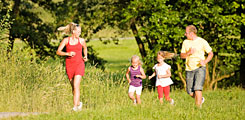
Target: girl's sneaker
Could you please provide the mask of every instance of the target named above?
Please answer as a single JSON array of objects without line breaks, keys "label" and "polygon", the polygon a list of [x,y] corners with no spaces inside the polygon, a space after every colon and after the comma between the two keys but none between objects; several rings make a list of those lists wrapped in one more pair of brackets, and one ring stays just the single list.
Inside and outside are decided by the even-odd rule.
[{"label": "girl's sneaker", "polygon": [[137,103],[136,98],[134,101],[134,105],[138,104]]},{"label": "girl's sneaker", "polygon": [[175,100],[171,99],[170,104],[173,105],[174,105],[174,101]]},{"label": "girl's sneaker", "polygon": [[75,112],[79,110],[78,109],[77,107],[73,107],[72,110],[73,111]]},{"label": "girl's sneaker", "polygon": [[81,101],[80,104],[77,108],[78,110],[82,110],[83,103]]}]

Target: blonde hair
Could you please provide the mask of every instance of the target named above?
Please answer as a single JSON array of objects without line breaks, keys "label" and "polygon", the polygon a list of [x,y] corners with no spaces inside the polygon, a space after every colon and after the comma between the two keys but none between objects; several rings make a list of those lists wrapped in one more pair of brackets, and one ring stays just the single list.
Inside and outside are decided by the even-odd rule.
[{"label": "blonde hair", "polygon": [[140,57],[136,55],[133,55],[131,58],[131,64],[133,60],[137,60],[138,61],[138,65],[142,65],[141,60],[140,62]]},{"label": "blonde hair", "polygon": [[175,53],[171,53],[167,51],[160,51],[156,54],[159,55],[164,58],[166,59],[170,59],[174,57],[175,55]]},{"label": "blonde hair", "polygon": [[64,31],[61,33],[66,34],[72,34],[74,29],[75,31],[77,27],[80,27],[79,24],[77,24],[72,22],[68,24],[68,25],[60,27],[56,30],[60,31]]},{"label": "blonde hair", "polygon": [[193,33],[197,34],[197,30],[195,26],[193,25],[187,25],[189,26],[185,27],[189,29],[189,32],[193,32]]}]

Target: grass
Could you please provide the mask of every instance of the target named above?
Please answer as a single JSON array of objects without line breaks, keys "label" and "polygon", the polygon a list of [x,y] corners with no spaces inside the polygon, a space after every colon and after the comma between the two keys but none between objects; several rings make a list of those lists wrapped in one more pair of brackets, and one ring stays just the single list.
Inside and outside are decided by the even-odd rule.
[{"label": "grass", "polygon": [[128,39],[130,40],[120,40],[118,45],[117,45],[113,43],[103,44],[101,41],[97,40],[93,40],[87,43],[87,45],[91,45],[99,54],[99,56],[108,61],[106,65],[106,71],[126,71],[127,68],[130,64],[130,60],[133,55],[137,55],[140,56],[138,49],[138,47],[136,41],[132,39]]},{"label": "grass", "polygon": [[[172,89],[170,95],[175,101],[175,106],[172,106],[165,102],[161,105],[157,98],[157,92],[153,90],[144,89],[141,97],[142,101],[141,105],[134,106],[127,96],[128,85],[124,76],[124,72],[118,71],[101,71],[92,66],[86,65],[86,74],[83,78],[81,84],[81,99],[85,105],[84,106],[82,111],[78,112],[71,112],[71,108],[73,107],[72,99],[71,88],[66,75],[65,74],[65,69],[63,65],[62,58],[57,60],[51,64],[44,61],[38,64],[35,61],[29,53],[30,52],[17,52],[21,50],[16,50],[10,58],[4,57],[0,57],[0,96],[0,112],[44,112],[48,114],[33,115],[22,117],[18,116],[5,119],[17,119],[30,120],[37,119],[41,120],[46,119],[51,120],[58,119],[65,120],[69,119],[74,120],[80,119],[89,120],[105,120],[109,119],[116,120],[147,120],[160,119],[169,120],[175,119],[180,120],[191,119],[196,120],[205,119],[209,120],[222,119],[239,120],[245,118],[245,90],[237,87],[226,89],[219,89],[215,91],[204,91],[203,93],[206,100],[201,110],[194,106],[194,99],[188,96],[184,90]],[[119,53],[115,54],[115,49],[110,47],[119,47],[112,44],[106,45],[99,45],[101,43],[93,43],[98,45],[96,51],[100,52],[104,50],[108,53],[103,55],[109,59],[110,55],[114,55],[114,59],[119,60],[125,66],[129,63],[128,59],[131,57],[132,51],[127,51],[125,50],[132,49],[129,44],[127,47],[120,46],[121,51],[126,51],[121,53],[122,57],[117,58]],[[6,56],[4,52],[1,48],[1,56]],[[117,66],[111,65],[110,69],[117,68]],[[127,43],[120,43],[121,45],[126,44]],[[118,64],[119,62],[114,62]]]}]

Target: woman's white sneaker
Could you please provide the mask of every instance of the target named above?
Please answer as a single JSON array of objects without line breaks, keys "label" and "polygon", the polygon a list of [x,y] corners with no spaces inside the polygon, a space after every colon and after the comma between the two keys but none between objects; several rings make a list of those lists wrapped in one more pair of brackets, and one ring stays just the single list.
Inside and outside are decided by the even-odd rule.
[{"label": "woman's white sneaker", "polygon": [[80,104],[77,108],[79,109],[77,110],[82,110],[83,103],[81,101]]}]

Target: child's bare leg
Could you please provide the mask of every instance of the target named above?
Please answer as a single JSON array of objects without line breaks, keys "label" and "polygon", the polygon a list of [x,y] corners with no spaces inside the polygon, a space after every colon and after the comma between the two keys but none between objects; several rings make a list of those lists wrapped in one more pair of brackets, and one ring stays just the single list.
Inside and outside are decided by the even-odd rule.
[{"label": "child's bare leg", "polygon": [[134,92],[129,92],[128,95],[130,99],[134,102],[135,101]]},{"label": "child's bare leg", "polygon": [[167,96],[169,97],[165,96],[165,100],[169,102],[172,100],[169,96]]},{"label": "child's bare leg", "polygon": [[141,104],[141,102],[140,95],[135,94],[137,95],[136,96],[137,104]]},{"label": "child's bare leg", "polygon": [[163,102],[163,98],[159,98],[160,103],[162,104]]}]

